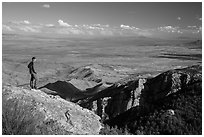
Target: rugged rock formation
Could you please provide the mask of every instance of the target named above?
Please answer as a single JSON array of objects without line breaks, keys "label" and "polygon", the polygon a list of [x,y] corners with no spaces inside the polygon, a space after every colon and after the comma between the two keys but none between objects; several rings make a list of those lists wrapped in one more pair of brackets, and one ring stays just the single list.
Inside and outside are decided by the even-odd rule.
[{"label": "rugged rock formation", "polygon": [[39,90],[29,90],[21,88],[10,86],[3,86],[3,91],[2,93],[4,102],[5,101],[9,101],[13,100],[18,102],[22,106],[29,106],[31,110],[33,115],[37,114],[41,114],[42,116],[36,122],[36,128],[40,130],[40,128],[46,127],[48,123],[52,123],[56,127],[61,130],[65,132],[67,132],[71,134],[98,134],[101,128],[100,117],[95,114],[91,111],[83,108],[79,106],[74,103],[67,101],[63,99],[58,96],[48,95],[45,93]]},{"label": "rugged rock formation", "polygon": [[[180,91],[184,91],[191,86],[195,85],[198,83],[202,83],[202,67],[199,65],[195,65],[197,66],[193,66],[181,69],[170,70],[161,74],[154,78],[150,79],[149,78],[145,84],[143,92],[142,90],[141,98],[140,102],[142,102],[141,105],[143,105],[145,107],[149,107],[155,102],[159,101],[159,100],[176,93]],[[202,86],[201,85],[198,87],[202,89]]]},{"label": "rugged rock formation", "polygon": [[93,111],[104,119],[110,119],[122,113],[135,106],[139,106],[139,102],[141,91],[144,87],[144,83],[146,82],[146,79],[138,77],[133,80],[127,81],[129,80],[124,81],[120,81],[109,87],[96,94],[92,97],[90,97],[80,101],[79,103],[80,105]]},{"label": "rugged rock formation", "polygon": [[141,131],[145,134],[202,134],[202,68],[200,64],[195,66],[187,67],[187,68],[171,70],[163,73],[159,75],[154,78],[148,79],[146,83],[144,84],[144,88],[141,93],[139,102],[139,106],[134,107],[123,113],[109,120],[104,122],[112,126],[127,127],[131,130],[132,133],[137,134]]},{"label": "rugged rock formation", "polygon": [[138,77],[134,79],[130,80],[122,81],[116,83],[110,87],[100,92],[92,97],[82,100],[79,104],[84,107],[88,108],[92,110],[104,119],[111,119],[133,107],[138,106],[143,107],[147,110],[153,109],[154,105],[154,102],[178,92],[181,91],[195,83],[202,83],[202,70],[200,64],[195,66],[189,67],[182,69],[171,70],[163,73],[153,78],[142,78]]}]

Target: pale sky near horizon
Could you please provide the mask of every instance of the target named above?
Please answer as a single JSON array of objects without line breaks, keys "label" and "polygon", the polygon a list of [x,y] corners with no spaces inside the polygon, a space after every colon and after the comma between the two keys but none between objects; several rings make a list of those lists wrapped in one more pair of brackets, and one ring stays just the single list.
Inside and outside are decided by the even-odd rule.
[{"label": "pale sky near horizon", "polygon": [[112,36],[116,35],[129,36],[167,36],[178,36],[201,37],[202,29],[202,3],[200,2],[177,3],[169,2],[164,3],[152,2],[124,2],[120,3],[110,2],[81,2],[77,3],[63,2],[55,2],[51,3],[39,2],[2,2],[2,12],[3,32],[11,32],[34,33],[58,33],[66,35],[95,35]]}]

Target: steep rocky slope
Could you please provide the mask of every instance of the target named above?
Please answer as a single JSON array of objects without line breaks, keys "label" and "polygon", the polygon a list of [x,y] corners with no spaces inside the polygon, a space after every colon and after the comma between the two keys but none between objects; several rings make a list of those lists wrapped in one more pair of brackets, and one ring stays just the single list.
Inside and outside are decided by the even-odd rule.
[{"label": "steep rocky slope", "polygon": [[137,77],[132,77],[126,78],[115,83],[111,86],[105,89],[90,97],[78,101],[78,105],[79,104],[83,107],[90,109],[103,118],[103,120],[108,119],[110,119],[124,112],[133,107],[138,106],[140,102],[139,103],[140,95],[143,88],[144,90],[144,84],[147,80],[150,77],[146,76],[135,76]]},{"label": "steep rocky slope", "polygon": [[[36,120],[35,127],[37,128],[32,130],[36,130],[36,133],[41,133],[41,129],[46,128],[50,128],[50,130],[55,131],[56,129],[60,130],[53,133],[56,134],[98,134],[101,128],[100,117],[95,114],[91,111],[83,108],[71,102],[67,101],[63,99],[58,96],[47,95],[47,94],[39,90],[29,90],[21,88],[10,86],[3,86],[2,94],[3,96],[3,105],[7,103],[8,102],[17,102],[17,105],[19,105],[23,108],[24,107],[28,107],[24,109],[29,109],[33,115],[38,115],[38,114],[42,115]],[[4,111],[6,111],[6,109],[3,109],[4,114],[8,116],[4,116],[8,118],[11,113],[16,113],[11,111],[10,109],[10,114]],[[50,126],[50,124],[54,125],[55,126]],[[7,107],[3,106],[3,108]]]},{"label": "steep rocky slope", "polygon": [[202,68],[199,64],[195,66],[189,67],[182,69],[171,70],[161,74],[154,78],[148,79],[146,83],[144,84],[144,88],[141,93],[139,102],[140,104],[121,114],[112,119],[106,121],[106,123],[112,126],[126,127],[130,129],[133,134],[202,134]]},{"label": "steep rocky slope", "polygon": [[[78,102],[82,106],[88,108],[92,110],[104,119],[111,119],[132,108],[138,106],[146,111],[150,111],[154,109],[155,103],[169,96],[173,95],[178,92],[184,91],[188,88],[193,86],[197,86],[200,90],[201,86],[202,85],[196,85],[202,83],[202,70],[200,65],[195,65],[197,66],[187,67],[187,68],[171,70],[163,73],[153,78],[149,77],[137,77],[124,81],[120,81],[100,92],[92,97],[87,98]],[[159,103],[165,103],[164,101]]]}]

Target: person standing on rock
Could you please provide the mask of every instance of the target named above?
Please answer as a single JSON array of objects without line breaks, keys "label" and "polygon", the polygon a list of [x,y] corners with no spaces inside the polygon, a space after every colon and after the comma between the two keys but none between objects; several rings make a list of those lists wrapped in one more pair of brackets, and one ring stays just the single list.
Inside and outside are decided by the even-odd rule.
[{"label": "person standing on rock", "polygon": [[35,70],[34,69],[34,63],[36,60],[36,58],[34,57],[32,57],[32,60],[28,65],[30,76],[31,74],[30,85],[31,89],[37,89],[36,85],[37,81],[37,74]]}]

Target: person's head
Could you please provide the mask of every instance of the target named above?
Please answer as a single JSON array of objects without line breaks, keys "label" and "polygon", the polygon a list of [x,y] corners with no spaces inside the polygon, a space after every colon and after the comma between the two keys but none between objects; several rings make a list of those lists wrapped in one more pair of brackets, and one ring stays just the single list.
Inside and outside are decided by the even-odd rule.
[{"label": "person's head", "polygon": [[36,60],[36,58],[34,57],[32,57],[32,61],[35,62]]}]

